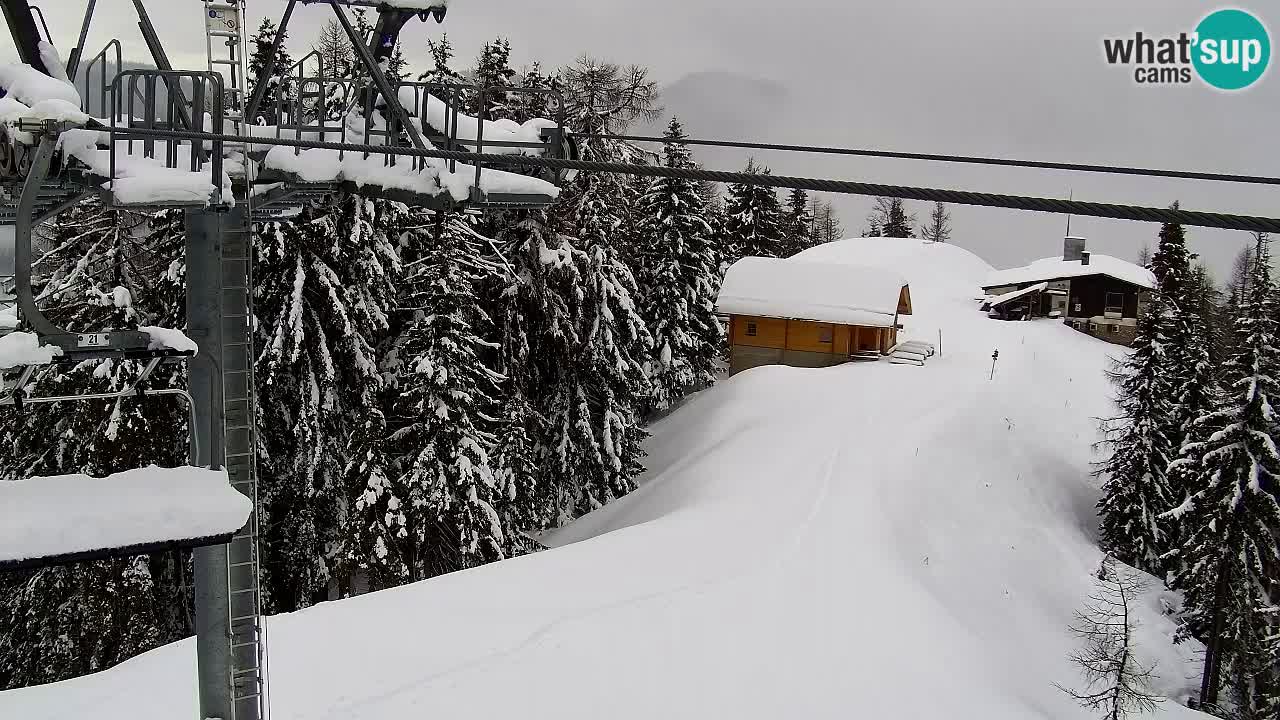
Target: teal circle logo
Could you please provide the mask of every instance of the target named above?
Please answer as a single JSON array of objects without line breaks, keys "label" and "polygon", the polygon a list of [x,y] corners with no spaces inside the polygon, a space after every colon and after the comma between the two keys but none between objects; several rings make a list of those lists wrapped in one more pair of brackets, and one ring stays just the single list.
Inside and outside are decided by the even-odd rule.
[{"label": "teal circle logo", "polygon": [[1194,43],[1193,64],[1202,80],[1214,88],[1230,91],[1242,90],[1256,83],[1266,73],[1271,54],[1271,44],[1267,29],[1259,19],[1250,13],[1239,9],[1223,9],[1209,14],[1197,25]]}]

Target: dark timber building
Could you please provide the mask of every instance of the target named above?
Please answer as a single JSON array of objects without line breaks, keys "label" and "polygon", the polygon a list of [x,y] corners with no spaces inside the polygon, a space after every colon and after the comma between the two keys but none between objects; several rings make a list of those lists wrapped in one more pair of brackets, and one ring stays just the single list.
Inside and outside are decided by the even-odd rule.
[{"label": "dark timber building", "polygon": [[998,271],[992,274],[983,285],[984,292],[993,297],[986,303],[992,315],[1006,319],[1026,319],[1048,317],[1062,320],[1076,329],[1112,343],[1127,345],[1132,342],[1149,292],[1155,285],[1155,278],[1149,270],[1111,256],[1092,254],[1086,250],[1084,238],[1069,237],[1065,239],[1063,256],[1038,260],[1027,266]]}]

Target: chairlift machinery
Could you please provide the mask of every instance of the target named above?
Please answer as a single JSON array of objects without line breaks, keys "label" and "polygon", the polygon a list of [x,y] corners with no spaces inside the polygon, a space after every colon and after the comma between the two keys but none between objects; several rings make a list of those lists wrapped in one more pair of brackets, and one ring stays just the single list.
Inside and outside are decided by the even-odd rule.
[{"label": "chairlift machinery", "polygon": [[[12,290],[22,324],[66,363],[111,359],[138,361],[143,369],[134,385],[119,393],[38,398],[30,393],[38,368],[23,366],[0,396],[0,406],[115,398],[147,393],[183,395],[191,409],[191,465],[226,470],[231,485],[257,503],[254,443],[252,316],[252,224],[295,214],[302,204],[346,188],[440,211],[547,207],[564,177],[560,171],[527,168],[531,182],[514,182],[505,170],[375,152],[377,145],[577,159],[576,145],[564,126],[564,100],[552,89],[502,89],[543,96],[551,118],[523,126],[468,117],[462,107],[465,96],[484,98],[485,87],[400,81],[389,79],[383,69],[405,27],[414,19],[444,21],[447,2],[399,8],[393,0],[286,0],[274,43],[280,47],[298,5],[328,5],[356,52],[356,71],[338,75],[313,54],[287,69],[266,67],[250,85],[244,0],[201,0],[208,64],[201,70],[174,69],[141,0],[131,0],[156,69],[125,70],[118,39],[89,56],[85,46],[98,1],[88,0],[78,40],[67,56],[66,75],[78,92],[82,116],[26,117],[0,125],[0,225],[13,225],[15,266]],[[188,329],[199,351],[165,347],[144,330],[64,328],[41,312],[32,279],[37,226],[90,195],[99,197],[105,206],[143,212],[178,209],[185,215]],[[234,536],[157,541],[153,547],[190,548],[195,552],[197,644],[201,717],[228,720],[259,720],[269,714],[260,578],[257,511]],[[38,8],[24,0],[0,0],[0,6],[22,63],[52,79],[61,74],[44,44],[54,44]],[[148,381],[162,363],[187,363],[188,390],[148,390]],[[31,559],[24,566],[57,564],[140,552],[137,546]],[[314,177],[304,155],[318,152],[328,164],[359,166],[361,177]],[[373,35],[362,39],[346,13],[351,6],[377,10]],[[282,76],[291,88],[266,112],[260,112],[271,77]],[[292,139],[292,149],[262,144],[268,138]],[[149,186],[171,182],[181,190],[156,192]]]}]

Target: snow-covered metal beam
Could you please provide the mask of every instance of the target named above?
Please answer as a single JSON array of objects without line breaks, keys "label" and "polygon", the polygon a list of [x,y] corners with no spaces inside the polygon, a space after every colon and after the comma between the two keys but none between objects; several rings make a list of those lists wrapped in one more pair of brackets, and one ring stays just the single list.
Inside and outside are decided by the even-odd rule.
[{"label": "snow-covered metal beam", "polygon": [[170,548],[189,548],[223,543],[246,523],[252,509],[251,501],[229,484],[226,472],[187,467],[161,468],[152,466],[98,478],[81,475],[47,477],[0,483],[0,571],[144,554]]}]

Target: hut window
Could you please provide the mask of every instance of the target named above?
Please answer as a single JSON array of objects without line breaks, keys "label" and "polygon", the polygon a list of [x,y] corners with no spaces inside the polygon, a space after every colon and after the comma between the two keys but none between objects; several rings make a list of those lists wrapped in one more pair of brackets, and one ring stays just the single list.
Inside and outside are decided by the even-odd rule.
[{"label": "hut window", "polygon": [[1124,306],[1124,295],[1121,293],[1108,292],[1106,295],[1105,305],[1105,312],[1112,313],[1122,313]]},{"label": "hut window", "polygon": [[833,328],[826,327],[828,328],[820,328],[818,334],[818,341],[821,343],[833,343],[834,337],[834,332]]},{"label": "hut window", "polygon": [[753,322],[748,322],[746,325],[746,336],[753,337],[757,336],[757,323]]}]

